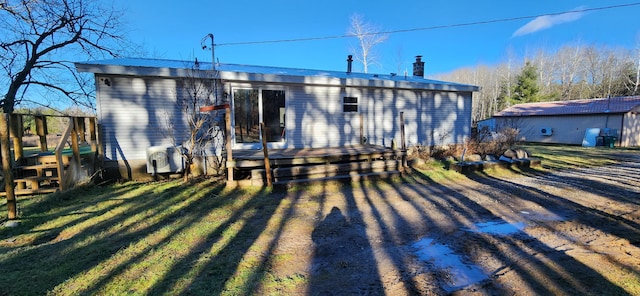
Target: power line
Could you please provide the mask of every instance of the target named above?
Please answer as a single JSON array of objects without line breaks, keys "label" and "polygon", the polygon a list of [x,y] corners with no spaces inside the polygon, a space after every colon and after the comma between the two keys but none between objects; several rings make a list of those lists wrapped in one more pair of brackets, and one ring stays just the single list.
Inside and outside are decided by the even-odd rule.
[{"label": "power line", "polygon": [[[529,19],[546,16],[554,16],[572,13],[578,13],[627,7],[640,5],[640,1],[635,3],[623,4],[592,8],[579,9],[561,12],[543,14],[500,19],[464,23],[426,27],[385,31],[368,33],[362,35],[368,35],[389,34],[431,30],[450,28],[471,26],[495,23],[515,21],[518,20]],[[334,39],[357,37],[355,34],[348,34],[344,35],[317,37],[272,40],[236,42],[214,44],[218,46],[251,45],[255,44],[278,43],[293,42],[312,41]]]}]

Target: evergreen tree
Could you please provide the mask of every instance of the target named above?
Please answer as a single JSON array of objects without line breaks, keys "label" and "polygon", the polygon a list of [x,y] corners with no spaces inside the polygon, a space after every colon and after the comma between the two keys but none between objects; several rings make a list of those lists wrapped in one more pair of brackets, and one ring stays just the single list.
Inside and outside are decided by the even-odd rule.
[{"label": "evergreen tree", "polygon": [[512,101],[516,104],[520,103],[539,102],[539,94],[540,88],[538,84],[538,76],[536,67],[529,62],[526,62],[522,70],[521,74],[517,76],[512,98]]},{"label": "evergreen tree", "polygon": [[496,106],[496,111],[500,111],[506,108],[511,106],[510,92],[510,88],[507,82],[505,81],[504,81],[500,84],[499,93],[495,100]]}]

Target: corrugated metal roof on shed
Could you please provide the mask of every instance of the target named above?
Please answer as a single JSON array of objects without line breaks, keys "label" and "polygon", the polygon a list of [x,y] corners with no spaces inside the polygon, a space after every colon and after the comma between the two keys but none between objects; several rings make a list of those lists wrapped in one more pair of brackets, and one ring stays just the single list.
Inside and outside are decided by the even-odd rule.
[{"label": "corrugated metal roof on shed", "polygon": [[635,108],[640,106],[640,96],[629,96],[627,97],[619,97],[575,100],[533,103],[517,104],[495,114],[494,117],[534,116],[559,115],[601,114],[624,113],[629,112]]}]

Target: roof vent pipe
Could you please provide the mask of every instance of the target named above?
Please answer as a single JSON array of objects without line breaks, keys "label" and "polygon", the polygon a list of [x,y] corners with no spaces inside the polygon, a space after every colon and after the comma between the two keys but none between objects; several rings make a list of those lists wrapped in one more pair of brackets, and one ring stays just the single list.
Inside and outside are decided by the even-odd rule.
[{"label": "roof vent pipe", "polygon": [[426,64],[422,61],[421,60],[422,56],[418,55],[416,57],[416,62],[413,63],[413,76],[418,76],[424,78],[424,64]]},{"label": "roof vent pipe", "polygon": [[352,72],[352,61],[353,63],[352,55],[348,55],[347,64],[347,72],[348,74]]}]

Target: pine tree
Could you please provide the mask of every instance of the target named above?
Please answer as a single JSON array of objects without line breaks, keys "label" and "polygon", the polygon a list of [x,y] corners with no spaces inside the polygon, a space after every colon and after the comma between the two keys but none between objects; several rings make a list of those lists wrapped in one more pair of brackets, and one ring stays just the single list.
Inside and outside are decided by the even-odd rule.
[{"label": "pine tree", "polygon": [[526,62],[520,74],[516,79],[516,83],[514,89],[512,100],[515,104],[520,103],[539,102],[539,94],[540,88],[538,84],[538,76],[536,67],[530,63]]}]

